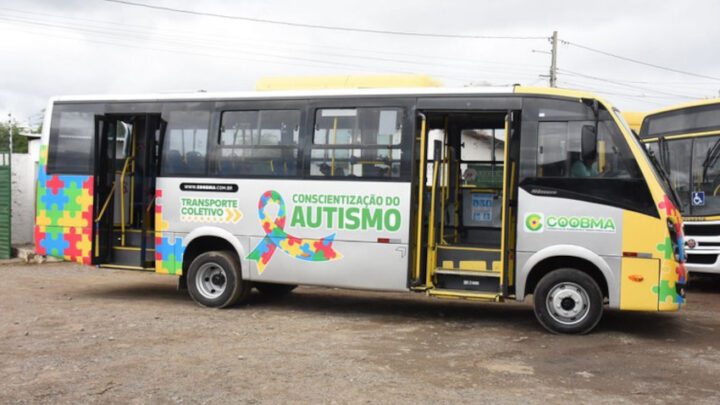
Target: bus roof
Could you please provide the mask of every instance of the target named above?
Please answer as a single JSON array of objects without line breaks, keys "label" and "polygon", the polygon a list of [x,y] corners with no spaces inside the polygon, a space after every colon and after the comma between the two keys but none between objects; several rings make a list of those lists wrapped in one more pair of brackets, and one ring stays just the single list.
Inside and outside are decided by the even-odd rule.
[{"label": "bus roof", "polygon": [[213,101],[243,99],[253,100],[257,99],[310,98],[318,97],[377,96],[456,96],[529,94],[576,98],[587,98],[596,99],[608,105],[605,101],[590,93],[573,90],[552,88],[515,86],[516,87],[470,87],[458,88],[436,87],[349,89],[295,90],[287,91],[216,92],[169,93],[79,95],[59,96],[51,98],[51,102],[100,102],[151,101]]},{"label": "bus roof", "polygon": [[425,87],[442,87],[441,82],[427,75],[413,74],[388,74],[384,75],[345,75],[323,76],[306,76],[261,78],[256,82],[255,91],[296,90],[321,89],[360,88],[402,88]]},{"label": "bus roof", "polygon": [[711,99],[707,99],[691,102],[681,104],[662,108],[651,112],[647,114],[649,116],[666,112],[683,109],[696,107],[714,104],[720,104],[720,98],[715,98]]}]

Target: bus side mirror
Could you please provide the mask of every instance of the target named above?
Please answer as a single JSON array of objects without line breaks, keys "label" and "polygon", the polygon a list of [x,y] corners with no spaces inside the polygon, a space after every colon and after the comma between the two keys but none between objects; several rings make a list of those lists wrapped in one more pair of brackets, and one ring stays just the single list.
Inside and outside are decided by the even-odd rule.
[{"label": "bus side mirror", "polygon": [[581,132],[581,155],[583,160],[590,160],[594,159],[597,155],[597,137],[596,128],[592,125],[583,125]]}]

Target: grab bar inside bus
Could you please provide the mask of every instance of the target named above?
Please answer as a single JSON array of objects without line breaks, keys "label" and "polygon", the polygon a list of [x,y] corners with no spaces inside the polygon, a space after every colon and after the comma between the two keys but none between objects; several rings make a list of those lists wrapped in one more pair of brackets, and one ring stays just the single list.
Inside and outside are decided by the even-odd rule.
[{"label": "grab bar inside bus", "polygon": [[133,156],[130,156],[125,159],[125,162],[123,168],[120,179],[120,184],[121,196],[120,200],[121,226],[121,246],[125,246],[125,208],[124,199],[125,191],[124,187],[125,181],[125,177],[129,163],[133,158]]},{"label": "grab bar inside bus", "polygon": [[102,218],[113,195],[116,187],[116,183],[114,181],[112,187],[100,212],[95,220],[95,222],[99,222],[101,218]]}]

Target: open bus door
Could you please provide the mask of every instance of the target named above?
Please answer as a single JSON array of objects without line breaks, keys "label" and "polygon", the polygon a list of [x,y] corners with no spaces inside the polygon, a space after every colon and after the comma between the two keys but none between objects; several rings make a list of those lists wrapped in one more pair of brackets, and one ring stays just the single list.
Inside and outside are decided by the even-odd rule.
[{"label": "open bus door", "polygon": [[116,148],[114,121],[104,116],[95,116],[94,157],[94,191],[93,202],[95,200],[93,218],[93,264],[109,263],[112,259],[113,212],[114,195],[116,186],[115,181],[115,164]]},{"label": "open bus door", "polygon": [[412,287],[426,289],[430,295],[462,297],[481,299],[498,300],[513,293],[517,184],[517,161],[519,153],[519,113],[511,110],[488,111],[423,111],[421,126],[418,205],[420,213],[416,225],[416,247]]},{"label": "open bus door", "polygon": [[96,117],[95,158],[95,178],[94,201],[96,201],[94,217],[95,227],[93,263],[109,267],[142,270],[154,269],[155,246],[154,241],[155,226],[154,222],[155,186],[159,169],[160,147],[166,126],[160,114],[136,114],[132,115],[109,115]]}]

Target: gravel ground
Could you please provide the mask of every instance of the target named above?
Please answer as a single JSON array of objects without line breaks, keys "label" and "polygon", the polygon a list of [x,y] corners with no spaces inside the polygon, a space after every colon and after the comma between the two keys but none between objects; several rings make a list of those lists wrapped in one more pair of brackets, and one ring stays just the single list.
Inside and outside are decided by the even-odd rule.
[{"label": "gravel ground", "polygon": [[248,305],[224,310],[204,309],[193,303],[186,293],[176,291],[176,278],[148,273],[101,270],[70,263],[27,265],[13,263],[0,266],[0,403],[6,403],[444,403],[545,403],[552,400],[588,403],[720,403],[720,278],[693,279],[688,310],[676,313],[639,313],[608,311],[596,330],[588,336],[556,336],[545,332],[534,320],[531,305],[522,303],[496,304],[430,299],[421,294],[393,294],[300,287],[288,297],[272,299],[254,293]]}]

